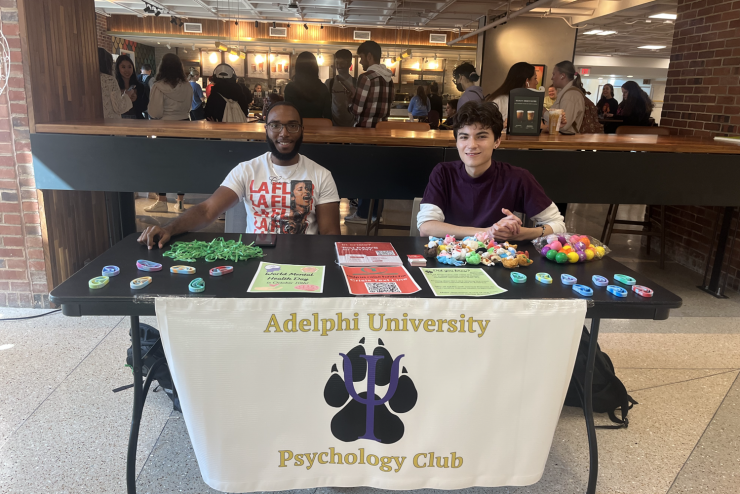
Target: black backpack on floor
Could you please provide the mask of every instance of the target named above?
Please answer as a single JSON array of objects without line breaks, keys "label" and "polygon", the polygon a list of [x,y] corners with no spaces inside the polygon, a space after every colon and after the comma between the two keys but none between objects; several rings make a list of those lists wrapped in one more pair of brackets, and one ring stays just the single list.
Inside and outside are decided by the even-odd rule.
[{"label": "black backpack on floor", "polygon": [[[597,428],[616,429],[628,426],[629,422],[627,416],[628,412],[634,404],[638,404],[628,393],[622,382],[615,374],[613,365],[608,355],[602,351],[598,345],[595,358],[592,399],[593,411],[597,413],[608,413],[611,420],[620,425],[608,426],[597,426]],[[587,357],[590,341],[590,334],[584,326],[571,380],[565,399],[565,405],[582,408]],[[621,410],[621,420],[616,417],[615,412],[617,408]]]},{"label": "black backpack on floor", "polygon": [[[142,372],[145,379],[150,368],[154,363],[165,356],[160,336],[159,331],[150,325],[140,323],[140,343],[142,359]],[[166,393],[168,397],[172,400],[174,410],[181,412],[180,402],[169,371],[167,363],[160,365],[155,371],[153,378]],[[133,350],[130,346],[127,351],[127,355],[126,362],[128,367],[133,367]]]}]

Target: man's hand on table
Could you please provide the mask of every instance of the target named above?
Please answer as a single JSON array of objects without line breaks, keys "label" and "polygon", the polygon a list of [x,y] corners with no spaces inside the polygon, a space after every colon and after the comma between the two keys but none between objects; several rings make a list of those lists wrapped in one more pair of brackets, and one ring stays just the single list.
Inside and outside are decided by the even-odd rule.
[{"label": "man's hand on table", "polygon": [[138,242],[145,245],[151,250],[155,245],[159,248],[163,248],[171,238],[170,232],[165,228],[157,226],[150,226],[144,230],[138,239]]},{"label": "man's hand on table", "polygon": [[522,224],[520,219],[508,210],[502,207],[502,211],[506,216],[493,225],[488,231],[489,234],[493,236],[497,240],[501,240],[506,241],[511,240],[515,240],[517,235],[520,233]]}]

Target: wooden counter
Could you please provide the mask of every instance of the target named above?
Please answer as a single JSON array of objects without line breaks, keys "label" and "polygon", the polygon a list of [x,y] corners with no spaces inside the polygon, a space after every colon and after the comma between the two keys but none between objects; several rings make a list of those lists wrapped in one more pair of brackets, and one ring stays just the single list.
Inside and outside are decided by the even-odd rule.
[{"label": "wooden counter", "polygon": [[[521,149],[627,151],[716,154],[740,154],[740,146],[716,142],[709,139],[676,136],[589,134],[571,136],[543,134],[538,137],[503,137],[501,149]],[[35,125],[38,133],[94,135],[147,136],[203,138],[214,138],[227,140],[244,139],[263,141],[265,137],[264,124],[256,123],[236,123],[141,120],[84,121]],[[452,131],[413,132],[409,131],[334,127],[330,129],[307,130],[304,134],[304,143],[344,143],[389,146],[438,147],[455,148],[455,141]]]}]

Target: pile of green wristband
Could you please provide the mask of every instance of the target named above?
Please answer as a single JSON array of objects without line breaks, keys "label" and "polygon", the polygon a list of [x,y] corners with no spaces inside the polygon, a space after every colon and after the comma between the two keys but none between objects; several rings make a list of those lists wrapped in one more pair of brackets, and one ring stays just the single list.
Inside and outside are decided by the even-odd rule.
[{"label": "pile of green wristband", "polygon": [[214,262],[219,260],[232,261],[237,262],[237,261],[263,257],[264,255],[261,248],[254,246],[254,243],[247,245],[241,242],[242,236],[240,235],[238,240],[225,240],[221,237],[217,238],[209,242],[195,240],[190,242],[185,242],[179,241],[172,244],[171,249],[162,255],[177,261],[190,262],[194,262],[198,259],[204,258],[206,262]]}]

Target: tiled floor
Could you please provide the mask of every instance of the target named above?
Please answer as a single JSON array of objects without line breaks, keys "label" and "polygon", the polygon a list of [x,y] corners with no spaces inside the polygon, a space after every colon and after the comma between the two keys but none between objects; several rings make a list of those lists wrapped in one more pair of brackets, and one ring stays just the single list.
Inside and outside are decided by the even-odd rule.
[{"label": "tiled floor", "polygon": [[[613,257],[683,297],[684,305],[666,321],[602,321],[601,347],[610,355],[630,394],[640,403],[630,413],[630,429],[597,431],[600,456],[598,493],[661,494],[715,493],[737,494],[740,488],[740,295],[721,301],[695,289],[702,277],[670,262],[662,272],[655,256],[647,256],[636,236],[616,236],[611,243]],[[131,390],[112,393],[113,389],[128,383],[132,376],[123,363],[128,342],[128,323],[122,318],[101,317],[73,319],[57,313],[46,317],[0,324],[0,493],[125,493],[124,472],[131,403]],[[150,393],[142,422],[137,464],[139,493],[215,493],[203,483],[182,416],[172,410],[170,400],[162,392]],[[584,492],[588,473],[585,427],[580,410],[566,407],[562,412],[543,479],[533,486],[516,488],[471,488],[456,492],[502,494],[515,493],[570,494]],[[600,236],[606,206],[570,205],[568,230]],[[390,224],[408,224],[410,203],[390,200],[383,217]],[[165,220],[173,214],[147,215],[141,210],[152,201],[141,198],[137,202],[139,225]],[[309,489],[301,493],[364,493],[384,491],[361,487]],[[0,318],[19,317],[44,311],[0,309]],[[635,206],[619,209],[625,217],[640,218],[643,209]],[[363,225],[342,225],[343,233],[357,234],[365,230]],[[348,202],[342,201],[342,214],[349,214]],[[597,415],[597,424],[607,424],[608,418]],[[381,233],[404,235],[402,231],[385,230]],[[224,230],[217,222],[211,231]]]}]

